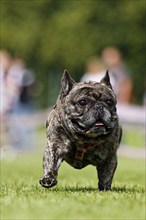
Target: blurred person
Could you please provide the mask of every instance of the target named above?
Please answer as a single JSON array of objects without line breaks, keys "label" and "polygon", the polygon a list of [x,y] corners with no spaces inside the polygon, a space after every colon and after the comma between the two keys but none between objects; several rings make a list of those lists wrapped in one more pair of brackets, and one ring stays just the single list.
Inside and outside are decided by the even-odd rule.
[{"label": "blurred person", "polygon": [[0,78],[1,76],[0,81],[1,79],[0,84],[0,92],[1,98],[0,107],[0,111],[1,115],[5,114],[8,110],[9,111],[11,105],[10,102],[8,95],[7,86],[7,77],[8,71],[11,65],[12,59],[11,55],[6,51],[0,51]]},{"label": "blurred person", "polygon": [[29,98],[27,93],[27,89],[34,83],[35,79],[34,75],[32,71],[26,68],[24,61],[18,58],[15,58],[10,68],[9,69],[7,77],[7,88],[9,92],[9,96],[11,97],[11,105],[10,120],[9,133],[12,146],[16,149],[19,150],[19,149],[24,150],[30,148],[31,142],[31,130],[29,126],[29,122],[27,117],[30,112],[31,108],[30,110]]},{"label": "blurred person", "polygon": [[9,97],[11,97],[11,109],[19,108],[23,107],[23,109],[28,107],[28,103],[29,101],[27,95],[27,90],[29,87],[29,86],[33,84],[35,80],[35,77],[32,71],[26,68],[24,61],[18,58],[15,58],[12,63],[8,71],[7,78],[7,90],[9,94]]},{"label": "blurred person", "polygon": [[[4,121],[8,122],[7,125],[8,135],[10,140],[10,144],[14,150],[27,149],[31,144],[31,131],[29,125],[29,119],[26,117],[30,111],[30,107],[28,98],[27,93],[27,88],[33,84],[35,80],[35,77],[32,71],[26,68],[24,61],[18,58],[13,58],[13,60],[11,60],[11,64],[7,70],[2,73],[5,75],[5,81],[4,86],[6,93],[6,97],[2,92],[2,100],[5,99],[6,102],[10,104],[7,107],[8,111],[5,111],[6,117],[4,117]],[[3,67],[3,62],[1,59],[2,65]],[[7,100],[9,100],[9,102],[6,101]],[[2,116],[3,117],[4,113]]]},{"label": "blurred person", "polygon": [[0,147],[4,146],[5,144],[8,145],[9,145],[9,140],[7,130],[7,121],[6,119],[10,109],[11,103],[10,99],[9,99],[7,90],[6,85],[7,84],[6,82],[8,70],[10,66],[12,61],[12,57],[11,56],[7,51],[3,50],[1,50],[0,53],[0,124],[1,122],[0,129]]},{"label": "blurred person", "polygon": [[[93,81],[100,82],[100,80],[104,77],[106,70],[104,64],[101,59],[100,59],[97,57],[91,57],[87,62],[85,70],[85,74],[82,76],[81,81],[84,82]],[[112,76],[110,73],[110,75],[111,83],[114,90],[115,86],[115,80]]]},{"label": "blurred person", "polygon": [[131,78],[130,73],[130,71],[123,61],[122,56],[120,52],[117,48],[113,47],[105,47],[107,48],[103,49],[101,56],[104,63],[106,67],[111,73],[114,78],[116,83],[115,92],[116,93],[118,102],[122,104],[127,104],[132,102],[133,96],[133,87]]}]

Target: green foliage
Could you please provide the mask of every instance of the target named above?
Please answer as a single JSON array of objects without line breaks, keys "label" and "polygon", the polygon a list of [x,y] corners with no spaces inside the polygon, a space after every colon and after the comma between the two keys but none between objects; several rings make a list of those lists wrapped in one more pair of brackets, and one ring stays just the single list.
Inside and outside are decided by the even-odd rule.
[{"label": "green foliage", "polygon": [[42,173],[41,161],[43,159],[39,156],[42,154],[24,155],[14,161],[1,161],[1,219],[26,219],[72,219],[126,219],[144,219],[145,209],[145,198],[144,194],[145,178],[144,171],[145,173],[144,160],[130,159],[120,158],[118,168],[113,183],[113,192],[97,192],[97,182],[96,169],[90,166],[85,168],[82,170],[76,170],[64,163],[60,168],[58,180],[58,186],[51,189],[45,189],[40,186],[38,181]]},{"label": "green foliage", "polygon": [[[28,1],[4,0],[1,3],[1,48],[5,48],[9,50],[14,54],[20,56],[26,60],[28,64],[35,70],[38,80],[41,80],[44,86],[43,94],[39,98],[43,106],[48,104],[48,98],[46,94],[49,92],[50,97],[55,97],[49,101],[49,104],[53,104],[59,90],[59,80],[64,69],[67,68],[78,81],[84,72],[84,66],[88,58],[93,55],[99,56],[103,48],[109,45],[113,45],[119,47],[123,53],[124,59],[132,70],[135,89],[135,94],[138,102],[142,101],[144,86],[145,56],[146,46],[145,37],[145,0],[138,0],[140,1],[131,0],[125,1],[121,0],[117,1],[111,0],[98,1],[88,0],[68,0],[49,0],[47,1],[43,0],[39,1],[35,0]],[[53,76],[57,84],[50,84],[48,89],[48,79]],[[55,93],[51,91],[55,86]]]}]

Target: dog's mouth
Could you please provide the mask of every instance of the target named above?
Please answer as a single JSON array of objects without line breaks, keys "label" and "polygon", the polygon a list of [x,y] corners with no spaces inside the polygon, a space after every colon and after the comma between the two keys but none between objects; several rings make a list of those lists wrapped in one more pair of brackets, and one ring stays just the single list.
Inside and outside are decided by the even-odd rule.
[{"label": "dog's mouth", "polygon": [[73,123],[76,127],[77,128],[82,132],[87,133],[85,132],[89,132],[89,131],[94,129],[95,130],[100,130],[104,129],[104,130],[108,129],[106,122],[105,122],[101,119],[96,119],[98,120],[94,123],[89,125],[86,125],[86,124],[79,121],[74,120],[72,121]]},{"label": "dog's mouth", "polygon": [[87,128],[85,131],[86,133],[87,131],[87,133],[91,131],[92,132],[93,131],[94,133],[94,131],[98,133],[99,132],[103,130],[104,131],[106,131],[108,128],[106,122],[105,122],[101,119],[97,119],[97,121],[95,123],[88,127]]},{"label": "dog's mouth", "polygon": [[93,126],[98,127],[105,127],[105,124],[99,120],[95,123],[95,125]]}]

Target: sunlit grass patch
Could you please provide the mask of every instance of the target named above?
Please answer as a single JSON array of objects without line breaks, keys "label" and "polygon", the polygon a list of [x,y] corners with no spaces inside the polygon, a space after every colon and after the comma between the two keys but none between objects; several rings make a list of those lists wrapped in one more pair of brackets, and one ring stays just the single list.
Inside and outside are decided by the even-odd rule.
[{"label": "sunlit grass patch", "polygon": [[145,171],[144,160],[119,158],[119,163],[113,183],[113,190],[108,192],[99,192],[97,189],[97,176],[95,167],[89,166],[81,170],[76,170],[65,163],[63,163],[60,169],[58,179],[58,184],[55,188],[47,189],[43,188],[39,185],[38,181],[42,174],[42,155],[34,154],[22,156],[16,160],[11,162],[5,161],[1,161],[1,219],[17,219],[21,220],[34,219],[99,219],[144,219],[145,209]]}]

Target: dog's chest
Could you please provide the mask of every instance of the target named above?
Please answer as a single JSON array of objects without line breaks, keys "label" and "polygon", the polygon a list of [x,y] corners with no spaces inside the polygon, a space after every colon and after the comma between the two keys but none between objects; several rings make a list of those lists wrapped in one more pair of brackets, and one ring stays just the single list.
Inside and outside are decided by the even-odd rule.
[{"label": "dog's chest", "polygon": [[78,145],[72,145],[68,150],[68,151],[65,156],[65,161],[75,168],[78,169],[80,169],[90,164],[96,166],[102,162],[104,160],[105,160],[108,154],[108,150],[105,144],[99,145],[99,146],[95,144],[86,144],[80,145],[76,144]]}]

